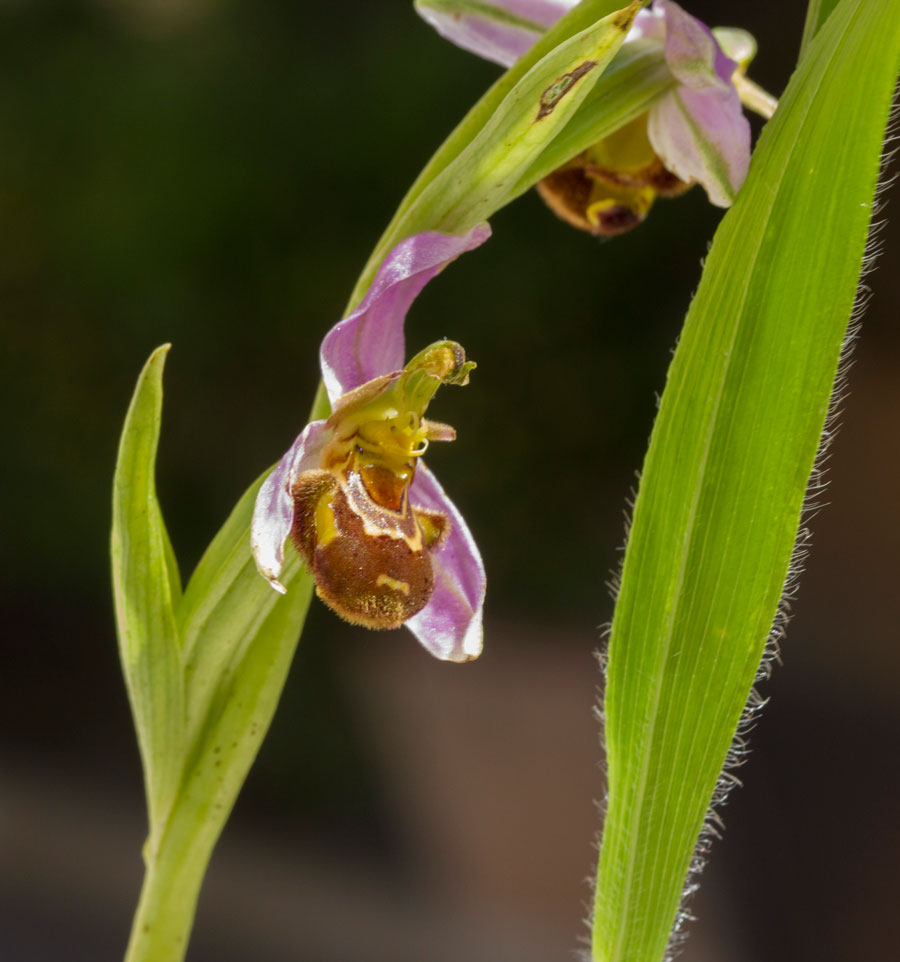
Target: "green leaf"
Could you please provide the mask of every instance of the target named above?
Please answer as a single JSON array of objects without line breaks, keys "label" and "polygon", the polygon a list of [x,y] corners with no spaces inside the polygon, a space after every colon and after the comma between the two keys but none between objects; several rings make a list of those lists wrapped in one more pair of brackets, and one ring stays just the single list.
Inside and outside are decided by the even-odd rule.
[{"label": "green leaf", "polygon": [[151,832],[145,852],[147,871],[126,957],[129,962],[176,962],[184,955],[204,874],[213,849],[275,712],[310,602],[313,584],[292,552],[281,578],[289,592],[283,598],[256,571],[250,550],[249,527],[260,479],[247,491],[205,553],[183,596],[174,555],[156,498],[154,471],[161,419],[163,369],[168,344],[154,352],[141,375],[125,422],[114,481],[112,548],[114,590],[121,656],[144,766]]},{"label": "green leaf", "polygon": [[155,487],[155,465],[161,418],[163,369],[169,345],[162,346],[152,354],[140,376],[123,428],[114,478],[111,550],[115,608],[121,660],[141,752],[151,829],[151,842],[168,809],[179,778],[184,739],[184,702],[180,651],[174,611],[181,592],[176,562],[162,518]]},{"label": "green leaf", "polygon": [[[564,127],[593,88],[620,47],[639,8],[644,4],[638,0],[619,10],[619,0],[583,0],[537,41],[533,47],[496,81],[435,153],[406,195],[371,256],[349,301],[348,312],[361,301],[385,255],[402,239],[423,230],[462,231],[486,218],[527,188],[518,186],[526,169]],[[536,122],[542,97],[566,74],[588,61],[597,63],[566,90],[556,107]]]},{"label": "green leaf", "polygon": [[859,279],[872,208],[881,146],[900,59],[900,7],[895,0],[843,0],[813,40],[756,150],[746,184],[720,226],[674,357],[643,470],[611,634],[605,703],[609,799],[599,862],[593,934],[594,962],[655,962],[663,957],[677,912],[686,874],[718,778],[753,681],[781,597]]},{"label": "green leaf", "polygon": [[[177,613],[185,670],[187,731],[186,742],[192,752],[202,740],[202,731],[218,713],[220,705],[231,693],[236,675],[249,647],[255,643],[261,629],[282,598],[257,571],[250,549],[250,522],[258,490],[267,475],[268,470],[244,494],[208,548],[191,578]],[[309,591],[310,580],[301,567],[295,552],[289,548],[283,582],[289,590],[290,600]]]},{"label": "green leaf", "polygon": [[182,639],[185,683],[186,727],[182,777],[172,808],[150,862],[126,958],[127,962],[176,962],[183,957],[207,863],[275,712],[300,635],[311,598],[313,582],[291,550],[282,578],[288,593],[280,596],[257,571],[250,554],[249,529],[260,478],[243,496],[205,553],[190,581],[176,615]]}]

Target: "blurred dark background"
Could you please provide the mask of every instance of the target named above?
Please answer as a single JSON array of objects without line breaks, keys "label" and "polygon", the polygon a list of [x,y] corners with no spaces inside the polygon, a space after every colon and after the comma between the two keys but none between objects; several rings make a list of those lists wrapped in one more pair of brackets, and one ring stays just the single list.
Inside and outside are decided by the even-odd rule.
[{"label": "blurred dark background", "polygon": [[[0,676],[0,958],[14,962],[85,962],[121,958],[140,882],[143,802],[138,756],[117,661],[107,559],[110,483],[118,434],[139,367],[156,344],[172,341],[158,474],[161,499],[185,577],[240,493],[303,426],[316,383],[318,340],[340,314],[358,271],[403,192],[439,141],[496,75],[495,68],[442,42],[401,0],[323,4],[278,0],[4,0],[0,7],[0,285],[3,309],[3,670]],[[189,962],[569,959],[583,928],[602,780],[593,704],[600,679],[593,657],[612,606],[602,582],[619,561],[625,502],[640,464],[673,344],[719,215],[696,189],[679,201],[660,202],[643,228],[607,244],[574,232],[528,195],[493,219],[494,239],[437,279],[414,306],[407,337],[413,350],[443,335],[460,340],[480,366],[467,390],[442,392],[436,416],[457,426],[460,440],[431,461],[475,530],[490,574],[485,656],[462,668],[433,662],[404,630],[380,636],[348,628],[315,603],[276,719],[209,870]],[[900,354],[898,229],[889,226],[830,468],[829,504],[815,520],[813,548],[770,697],[701,890],[685,959],[778,962],[896,958],[900,888],[898,640]],[[761,43],[753,77],[778,94],[797,54],[804,2],[695,2],[689,9],[710,22],[748,27]]]}]

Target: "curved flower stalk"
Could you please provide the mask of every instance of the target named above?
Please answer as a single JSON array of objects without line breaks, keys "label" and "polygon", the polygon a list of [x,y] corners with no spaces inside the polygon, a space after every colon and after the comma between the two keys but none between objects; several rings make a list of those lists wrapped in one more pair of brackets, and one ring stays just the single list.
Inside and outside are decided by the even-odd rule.
[{"label": "curved flower stalk", "polygon": [[[743,76],[746,66],[755,51],[754,39],[740,29],[715,33],[671,0],[655,0],[652,9],[639,11],[625,44],[654,44],[661,48],[676,84],[651,106],[650,110],[573,159],[538,185],[542,197],[556,214],[577,227],[599,235],[616,235],[642,223],[657,196],[676,196],[699,182],[714,205],[728,208],[743,183],[749,166],[750,127],[742,111],[742,92],[750,107],[770,117],[776,103]],[[548,26],[574,6],[577,0],[495,0],[488,4],[471,4],[463,0],[417,0],[416,10],[444,36],[459,45],[506,67],[514,63]]]},{"label": "curved flower stalk", "polygon": [[480,554],[462,517],[421,458],[429,442],[454,440],[453,428],[423,418],[429,402],[441,384],[466,384],[473,365],[455,342],[438,342],[418,354],[404,367],[404,321],[410,305],[428,281],[457,256],[483,243],[491,233],[486,223],[458,236],[429,231],[405,239],[387,256],[362,304],[328,332],[320,349],[320,365],[332,412],[328,419],[313,421],[303,430],[260,489],[253,517],[251,543],[258,570],[278,592],[286,591],[279,579],[284,563],[284,544],[290,537],[314,578],[318,596],[346,620],[372,628],[395,628],[405,623],[432,654],[443,660],[467,661],[480,655],[485,576]]}]

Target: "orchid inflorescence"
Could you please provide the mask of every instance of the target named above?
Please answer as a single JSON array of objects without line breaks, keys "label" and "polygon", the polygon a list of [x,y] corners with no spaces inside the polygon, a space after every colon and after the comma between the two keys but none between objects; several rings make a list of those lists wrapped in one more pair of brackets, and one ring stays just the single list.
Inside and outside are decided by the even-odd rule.
[{"label": "orchid inflorescence", "polygon": [[[333,414],[306,426],[261,488],[253,517],[252,550],[259,570],[279,592],[285,542],[290,540],[315,578],[317,595],[344,619],[369,628],[395,628],[405,623],[428,650],[441,659],[461,661],[477,657],[482,647],[481,615],[486,581],[481,558],[466,524],[421,458],[429,441],[454,439],[453,429],[424,420],[425,408],[440,383],[466,383],[470,365],[460,347],[449,342],[425,350],[404,367],[404,320],[410,305],[424,285],[449,262],[490,236],[486,223],[457,236],[425,231],[402,240],[384,259],[361,305],[327,333],[320,351],[322,375]],[[625,42],[661,48],[674,82],[647,112],[621,127],[538,184],[539,193],[561,218],[592,233],[610,235],[630,229],[642,221],[656,196],[675,196],[699,181],[714,204],[728,207],[744,179],[749,165],[750,132],[733,79],[742,73],[756,46],[744,31],[723,31],[720,37],[741,62],[728,58],[714,32],[670,0],[656,0],[653,7],[638,12]],[[499,0],[461,16],[449,0],[419,0],[417,10],[448,39],[504,66],[510,66],[576,0]]]},{"label": "orchid inflorescence", "polygon": [[[486,581],[481,558],[466,524],[421,458],[429,441],[454,439],[453,429],[424,419],[425,408],[440,383],[466,383],[470,364],[459,346],[449,342],[426,349],[404,367],[404,320],[410,305],[424,285],[449,262],[490,236],[486,223],[458,236],[425,231],[400,241],[384,259],[361,305],[327,333],[320,351],[322,375],[333,414],[306,426],[261,488],[253,517],[252,550],[259,570],[279,592],[285,542],[290,540],[315,578],[317,595],[344,619],[369,628],[395,628],[405,623],[428,650],[441,659],[461,661],[477,657],[482,647],[481,615]],[[715,33],[671,0],[656,0],[653,7],[638,12],[625,42],[660,47],[673,78],[672,87],[649,108],[538,184],[540,195],[561,218],[595,234],[616,235],[641,223],[656,196],[677,196],[699,181],[714,205],[728,206],[745,178],[749,162],[750,132],[733,79],[743,72],[756,47],[744,31],[723,31],[718,35],[741,62],[729,59]],[[511,65],[553,22],[574,5],[574,0],[499,0],[461,16],[450,0],[418,0],[417,10],[449,40],[505,66]]]}]

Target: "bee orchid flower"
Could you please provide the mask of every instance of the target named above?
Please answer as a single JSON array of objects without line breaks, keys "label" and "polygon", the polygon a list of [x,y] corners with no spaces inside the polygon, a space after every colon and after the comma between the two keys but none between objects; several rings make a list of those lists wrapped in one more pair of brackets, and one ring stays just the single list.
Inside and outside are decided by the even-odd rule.
[{"label": "bee orchid flower", "polygon": [[[649,111],[584,152],[540,183],[539,192],[556,214],[576,226],[599,235],[616,235],[642,222],[657,196],[677,196],[694,183],[702,184],[712,205],[729,207],[748,173],[751,130],[742,110],[740,89],[750,91],[747,105],[770,116],[775,102],[743,77],[743,71],[756,46],[750,35],[735,29],[715,33],[672,0],[655,0],[652,8],[639,11],[625,44],[645,41],[660,46],[674,83],[651,107]],[[577,0],[500,0],[471,4],[456,0],[416,0],[417,11],[448,40],[505,67],[511,66],[547,28],[577,4]],[[722,43],[737,59],[726,55]]]},{"label": "bee orchid flower", "polygon": [[439,385],[467,383],[472,364],[457,343],[443,340],[426,348],[405,365],[404,322],[410,306],[427,282],[452,260],[488,239],[488,224],[480,224],[461,236],[424,231],[399,243],[385,259],[360,306],[329,330],[320,348],[320,367],[333,413],[307,425],[265,481],[257,497],[251,529],[251,547],[259,572],[281,593],[285,543],[290,538],[314,578],[318,596],[347,621],[373,628],[393,628],[405,624],[429,652],[442,660],[467,661],[481,652],[485,575],[481,557],[466,523],[422,459],[429,442],[454,440],[453,428],[424,418],[425,411]]}]

